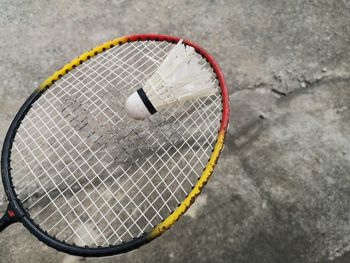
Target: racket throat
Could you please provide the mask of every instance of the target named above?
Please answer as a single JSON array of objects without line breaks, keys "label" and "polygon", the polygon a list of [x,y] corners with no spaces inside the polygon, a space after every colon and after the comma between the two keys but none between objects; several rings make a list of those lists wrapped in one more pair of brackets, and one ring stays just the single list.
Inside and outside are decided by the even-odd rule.
[{"label": "racket throat", "polygon": [[9,226],[13,224],[18,222],[18,218],[17,218],[15,213],[12,209],[12,205],[10,203],[9,205],[6,212],[0,220],[0,232],[1,232]]}]

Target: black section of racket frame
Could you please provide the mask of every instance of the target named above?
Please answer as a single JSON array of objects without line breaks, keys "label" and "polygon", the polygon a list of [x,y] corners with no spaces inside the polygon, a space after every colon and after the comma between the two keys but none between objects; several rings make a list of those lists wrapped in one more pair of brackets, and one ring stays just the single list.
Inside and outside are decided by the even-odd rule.
[{"label": "black section of racket frame", "polygon": [[[2,149],[1,164],[1,172],[4,189],[9,202],[9,206],[8,210],[2,219],[3,225],[2,230],[13,223],[20,222],[36,237],[42,242],[55,249],[62,252],[77,256],[88,257],[102,257],[115,255],[127,252],[137,248],[151,241],[146,234],[131,241],[114,246],[104,247],[83,247],[66,243],[51,236],[43,230],[31,219],[29,214],[25,210],[15,191],[15,188],[12,181],[10,163],[12,146],[18,129],[26,115],[34,104],[46,90],[36,90],[26,101],[19,110],[11,124],[6,136]],[[13,211],[15,215],[12,219],[8,217],[8,211]]]}]

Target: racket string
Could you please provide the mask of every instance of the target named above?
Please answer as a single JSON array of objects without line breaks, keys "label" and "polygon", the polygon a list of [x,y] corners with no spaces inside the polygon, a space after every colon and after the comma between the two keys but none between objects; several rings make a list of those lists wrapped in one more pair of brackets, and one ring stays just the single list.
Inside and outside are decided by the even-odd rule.
[{"label": "racket string", "polygon": [[[28,203],[28,210],[33,220],[51,234],[72,243],[77,241],[80,245],[97,246],[114,245],[141,235],[152,228],[170,214],[187,195],[197,181],[209,157],[216,138],[220,120],[221,104],[220,97],[210,97],[179,105],[160,113],[141,124],[127,119],[123,107],[123,101],[135,90],[144,85],[145,81],[152,75],[173,44],[151,41],[146,41],[127,44],[110,49],[85,62],[55,83],[33,106],[18,133],[14,145],[12,159],[14,183],[21,185],[19,192],[22,199]],[[211,69],[203,58],[203,63],[207,71]],[[31,190],[36,184],[40,189]],[[38,199],[33,198],[38,193]]]}]

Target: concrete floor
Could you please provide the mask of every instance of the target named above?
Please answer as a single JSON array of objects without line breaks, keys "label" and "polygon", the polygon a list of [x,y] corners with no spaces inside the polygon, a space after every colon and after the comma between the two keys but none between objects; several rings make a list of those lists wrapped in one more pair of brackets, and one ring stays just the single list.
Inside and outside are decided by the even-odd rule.
[{"label": "concrete floor", "polygon": [[226,147],[214,175],[193,207],[170,231],[160,238],[134,252],[105,259],[80,259],[56,252],[36,240],[20,225],[13,226],[0,234],[0,262],[137,262],[350,262],[350,109],[350,2],[346,0],[333,1],[325,0],[296,1],[265,0],[155,1],[8,1],[0,0],[0,45],[2,52],[0,59],[0,142],[2,142],[9,124],[19,107],[35,87],[51,73],[82,52],[103,42],[125,34],[152,32],[181,36],[199,43],[216,58],[224,72],[230,95],[232,112]]}]

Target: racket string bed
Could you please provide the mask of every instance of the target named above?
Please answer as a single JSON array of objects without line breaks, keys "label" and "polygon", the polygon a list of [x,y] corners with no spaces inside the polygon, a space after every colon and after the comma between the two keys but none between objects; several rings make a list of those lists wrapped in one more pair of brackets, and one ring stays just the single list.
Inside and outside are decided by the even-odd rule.
[{"label": "racket string bed", "polygon": [[[13,181],[19,196],[33,221],[48,234],[68,243],[94,247],[116,245],[129,241],[150,231],[172,213],[197,183],[213,149],[220,125],[222,104],[220,96],[213,96],[199,99],[174,106],[161,112],[142,122],[132,120],[127,117],[124,110],[124,102],[131,93],[144,85],[165,58],[174,44],[163,41],[138,41],[116,46],[88,60],[64,76],[45,92],[32,107],[18,130],[13,146],[11,162]],[[201,61],[205,70],[212,72],[214,82],[216,75],[203,57]]]}]

